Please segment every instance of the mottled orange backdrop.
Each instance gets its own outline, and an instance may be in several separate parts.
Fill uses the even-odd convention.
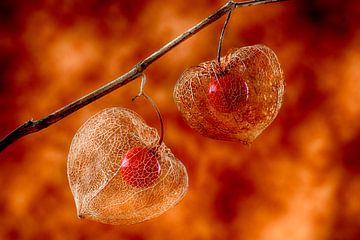
[[[192,131],[183,121],[172,100],[172,89],[178,77],[185,68],[215,58],[219,34],[223,23],[223,19],[208,27],[167,54],[148,68],[146,90],[160,106],[165,122],[165,142],[186,165],[189,175],[189,192],[181,203],[158,218],[132,226],[114,226],[78,219],[66,176],[66,159],[72,136],[85,120],[102,109],[113,106],[123,106],[134,110],[143,116],[150,125],[158,127],[155,111],[143,99],[132,104],[131,97],[137,94],[140,81],[135,81],[97,101],[45,130],[28,136],[18,141],[0,154],[0,239],[250,239],[280,240],[287,239],[360,239],[360,34],[359,27],[360,5],[358,1],[306,0],[243,8],[235,11],[227,29],[223,50],[260,43],[266,44],[277,53],[286,77],[286,90],[283,107],[272,125],[249,148],[237,143],[217,141],[205,138]],[[0,0],[0,133],[1,137],[26,120],[40,118],[106,83],[129,70],[133,65],[223,5],[226,1],[201,0],[171,1],[154,0],[72,1],[22,1]]]

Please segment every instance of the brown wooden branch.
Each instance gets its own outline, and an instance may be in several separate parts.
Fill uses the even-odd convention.
[[[140,76],[148,66],[168,52],[173,48],[190,37],[198,32],[202,29],[214,22],[233,9],[240,7],[251,6],[270,3],[278,2],[287,0],[254,0],[250,1],[234,2],[230,1],[223,6],[214,13],[186,31],[171,41],[149,56],[138,63],[130,70],[126,73],[103,86],[63,107],[43,118],[35,121],[31,120],[28,121],[11,132],[0,141],[0,152],[17,140],[31,133],[37,132],[57,122],[81,108],[108,94],[113,91],[121,87]]]

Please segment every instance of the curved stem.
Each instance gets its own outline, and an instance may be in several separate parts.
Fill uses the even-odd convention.
[[[147,79],[145,74],[143,72],[141,75],[141,81],[139,93],[134,97],[133,96],[132,101],[136,100],[136,98],[143,95],[144,93],[144,87],[146,83]]]
[[[228,13],[227,17],[224,23],[224,25],[221,32],[219,41],[217,55],[217,59],[219,66],[221,66],[220,61],[222,45],[225,31],[228,23],[231,16],[232,11],[231,9]]]
[[[130,82],[139,76],[146,68],[173,48],[178,45],[204,28],[217,20],[230,11],[235,8],[279,2],[288,0],[251,0],[249,1],[237,2],[237,3],[230,1],[223,6],[214,13],[189,29],[153,53],[149,56],[138,63],[130,70],[126,73],[105,85],[82,97],[63,107],[43,118],[35,121],[30,120],[18,127],[6,136],[0,141],[0,152],[17,140],[31,133],[37,132],[61,120],[76,111]]]
[[[160,137],[158,143],[160,146],[163,141],[164,131],[163,120],[161,115],[160,110],[154,100],[148,95],[144,92],[144,87],[147,79],[145,74],[143,72],[142,74],[142,78],[139,94],[132,98],[132,101],[136,100],[137,97],[144,96],[151,104],[157,113],[160,123]]]
[[[158,143],[160,145],[161,145],[163,141],[164,131],[163,120],[161,115],[160,110],[154,101],[150,96],[143,92],[142,95],[143,96],[150,102],[156,111],[159,118],[160,124],[160,137]]]

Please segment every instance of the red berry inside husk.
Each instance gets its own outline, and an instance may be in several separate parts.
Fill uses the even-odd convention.
[[[145,147],[136,147],[127,151],[122,161],[120,171],[124,180],[130,185],[137,188],[143,188],[151,186],[155,181],[159,178],[161,169],[159,161],[160,161],[160,156],[156,152],[155,148],[150,149]]]
[[[208,90],[208,99],[210,104],[218,111],[224,113],[228,113],[236,111],[241,105],[243,103],[247,100],[249,92],[248,87],[245,81],[239,76],[229,73],[231,74],[225,74],[214,79],[210,82]]]

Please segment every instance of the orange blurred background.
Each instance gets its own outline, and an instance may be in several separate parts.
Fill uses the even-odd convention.
[[[67,180],[66,169],[67,154],[73,135],[87,118],[104,108],[118,106],[130,108],[142,115],[149,125],[158,127],[158,120],[153,109],[142,100],[132,103],[130,98],[138,93],[139,79],[93,103],[43,131],[27,136],[13,144],[0,154],[0,239],[252,239],[280,240],[285,239],[360,239],[360,35],[359,26],[360,4],[355,0],[303,0],[236,9],[227,28],[223,49],[224,53],[232,48],[261,43],[267,45],[277,53],[286,77],[286,89],[283,107],[275,120],[250,147],[235,143],[207,139],[192,131],[183,121],[172,100],[172,89],[180,73],[188,67],[215,58],[219,35],[224,18],[211,25],[164,56],[146,70],[148,80],[145,90],[154,98],[161,110],[165,123],[165,142],[186,166],[189,174],[189,192],[181,203],[160,217],[143,223],[130,226],[111,226],[77,218],[74,204]],[[21,1],[1,0],[0,5],[0,137],[27,120],[41,118],[126,72],[135,64],[190,27],[209,15],[226,2],[209,0],[186,1],[138,0],[107,1],[93,0],[83,1],[75,0]]]

